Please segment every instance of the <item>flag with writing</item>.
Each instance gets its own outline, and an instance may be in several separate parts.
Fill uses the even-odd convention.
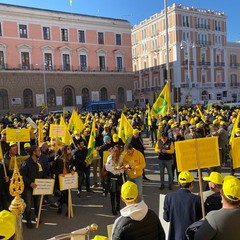
[[[160,115],[164,116],[166,115],[168,111],[171,106],[171,101],[170,96],[169,85],[170,84],[166,83],[162,91],[153,105],[151,111],[151,115],[154,115],[157,119],[159,116]]]

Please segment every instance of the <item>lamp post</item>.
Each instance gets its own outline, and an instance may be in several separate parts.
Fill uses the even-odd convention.
[[[48,113],[48,108],[47,97],[47,93],[46,78],[46,61],[44,61],[43,66],[43,76],[44,90],[44,97],[46,112],[47,115]]]
[[[189,87],[187,98],[187,102],[190,103],[192,100],[190,94],[191,89],[190,82],[191,84],[190,77],[190,48],[195,48],[195,44],[188,40],[186,41],[182,40],[180,46],[181,50],[182,49],[186,48],[187,50],[187,83],[189,84],[188,88]]]

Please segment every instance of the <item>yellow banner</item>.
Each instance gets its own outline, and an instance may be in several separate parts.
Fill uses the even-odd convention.
[[[51,138],[58,137],[65,137],[66,128],[67,127],[63,125],[51,124],[50,125],[50,131],[49,135]]]
[[[103,164],[106,164],[108,156],[110,155],[110,153],[107,149],[107,151],[103,151]]]
[[[18,156],[16,157],[17,163],[18,168],[20,168],[20,167],[24,161],[28,158],[30,157],[27,155],[25,156]],[[11,157],[9,165],[9,170],[14,170],[14,165],[15,157]]]
[[[71,173],[67,174],[63,177],[64,176],[59,176],[59,180],[60,190],[61,191],[74,188],[78,188],[78,175],[76,171],[73,176]]]
[[[29,142],[30,140],[30,130],[28,129],[13,129],[7,128],[6,131],[6,141],[9,142]]]
[[[218,138],[216,137],[210,137],[208,138],[202,138],[190,140],[175,142],[176,157],[177,163],[177,167],[179,172],[182,171],[193,170],[198,169],[198,161],[199,163],[199,168],[207,168],[216,166],[220,166],[219,150],[218,143]]]
[[[236,137],[238,138],[233,138],[232,141],[232,153],[233,165],[233,169],[239,168],[240,166],[240,137]]]

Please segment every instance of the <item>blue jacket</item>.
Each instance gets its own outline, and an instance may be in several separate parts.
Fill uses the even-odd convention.
[[[177,192],[173,192],[166,195],[164,203],[164,212],[163,217],[165,221],[170,222],[170,224],[168,240],[187,240],[185,233],[186,229],[193,223],[201,219],[202,218],[202,214],[201,201],[199,196],[193,194],[187,189],[180,188]]]

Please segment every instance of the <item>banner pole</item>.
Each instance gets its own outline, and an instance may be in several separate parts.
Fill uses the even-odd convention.
[[[202,215],[204,219],[205,217],[205,210],[204,203],[203,194],[202,179],[202,173],[200,167],[199,155],[198,150],[198,143],[196,138],[195,140],[196,156],[198,171],[199,183],[200,195],[201,201],[202,211]]]

